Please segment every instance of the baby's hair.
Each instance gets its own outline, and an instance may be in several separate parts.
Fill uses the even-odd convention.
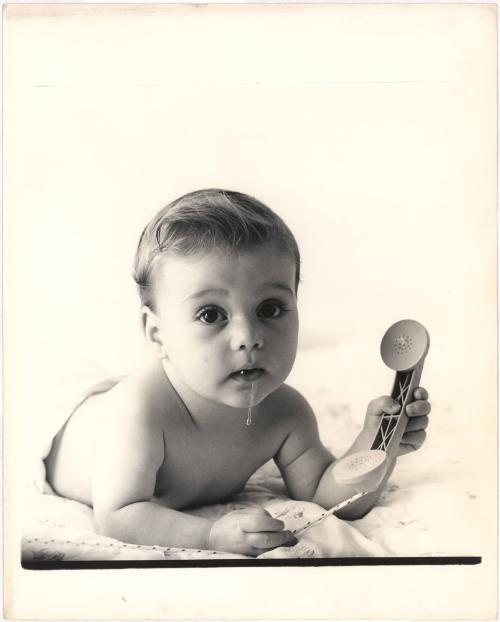
[[[160,257],[168,253],[187,255],[219,249],[232,251],[248,249],[270,243],[292,256],[296,263],[295,288],[297,289],[300,278],[300,255],[296,240],[284,221],[268,207],[253,197],[239,192],[217,189],[205,189],[186,194],[172,202],[158,212],[145,228],[140,238],[135,258],[133,276],[138,287],[141,303],[154,309],[152,286],[154,269]]]

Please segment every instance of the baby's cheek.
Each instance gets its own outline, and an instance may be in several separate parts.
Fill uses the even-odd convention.
[[[221,365],[221,361],[215,357],[206,353],[201,355],[196,365],[193,361],[192,365],[194,369],[195,365],[197,369],[197,374],[201,382],[209,382],[211,378],[215,375],[218,370],[220,371]],[[192,360],[196,356],[194,352],[190,354]]]
[[[293,367],[297,353],[298,342],[297,338],[290,340],[287,345],[286,352],[284,357],[290,369]]]

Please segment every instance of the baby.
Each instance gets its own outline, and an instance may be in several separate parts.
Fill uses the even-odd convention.
[[[293,542],[293,535],[264,509],[235,510],[214,521],[189,513],[190,508],[222,502],[243,488],[248,478],[272,457],[279,469],[291,497],[330,508],[355,493],[352,488],[336,483],[331,473],[335,458],[320,440],[315,416],[303,395],[284,383],[296,357],[298,332],[297,290],[300,276],[300,257],[296,241],[285,223],[260,201],[238,192],[210,189],[187,194],[161,210],[144,229],[137,249],[134,277],[140,290],[143,331],[154,355],[140,371],[116,383],[109,391],[91,396],[74,412],[55,438],[46,463],[48,481],[58,494],[93,506],[96,529],[103,535],[139,544],[211,549],[253,556]],[[417,449],[424,441],[430,407],[425,390],[419,387],[406,411],[411,420],[400,446],[400,454]],[[380,397],[369,403],[364,427],[347,453],[369,448],[382,413],[396,413],[400,406],[389,397]],[[360,518],[374,505],[394,463],[377,490],[344,509],[339,516],[350,519]]]

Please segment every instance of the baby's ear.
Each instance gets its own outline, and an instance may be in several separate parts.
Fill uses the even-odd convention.
[[[141,309],[141,317],[144,334],[148,343],[152,346],[159,358],[164,358],[166,354],[164,351],[164,346],[161,333],[160,323],[157,315],[149,306],[143,306]]]

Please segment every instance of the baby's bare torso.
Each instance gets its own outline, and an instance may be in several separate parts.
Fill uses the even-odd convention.
[[[113,434],[120,435],[117,411],[126,401],[137,402],[138,393],[147,397],[143,402],[145,425],[155,425],[154,433],[163,437],[164,453],[163,462],[157,472],[153,500],[173,509],[180,510],[222,501],[232,494],[242,489],[249,477],[262,465],[276,454],[290,430],[290,422],[281,405],[279,390],[262,402],[253,412],[251,425],[246,426],[244,413],[236,413],[234,417],[216,419],[210,426],[197,426],[177,395],[162,399],[171,388],[162,386],[162,377],[156,372],[140,376],[127,378],[105,393],[91,396],[78,408],[55,438],[51,452],[46,461],[48,481],[58,494],[92,506],[92,481],[100,475],[95,469],[96,450],[102,446],[102,431],[106,425],[114,425]],[[108,451],[113,452],[112,439]]]

